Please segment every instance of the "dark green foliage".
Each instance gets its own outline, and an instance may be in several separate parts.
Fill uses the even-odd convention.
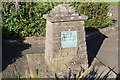
[[[6,38],[7,36],[7,38],[11,37],[13,38],[18,36],[22,37],[27,36],[31,36],[35,35],[40,36],[45,36],[45,21],[42,16],[44,14],[48,12],[48,11],[49,10],[45,9],[44,8],[45,5],[40,5],[43,3],[39,4],[41,3],[37,4],[39,3],[28,2],[22,3],[24,2],[20,2],[19,4],[19,8],[17,11],[15,8],[15,3],[3,3],[3,16],[2,14],[3,18],[3,31],[4,35],[2,35]]]
[[[2,14],[3,24],[3,38],[8,38],[6,39],[13,38],[18,38],[28,36],[45,36],[45,31],[46,31],[45,27],[46,21],[43,17],[43,14],[46,14],[50,12],[50,10],[59,4],[62,4],[62,2],[52,3],[54,2],[19,2],[19,7],[17,11],[15,7],[15,2],[3,2]],[[71,3],[73,2],[67,2],[71,4],[72,4],[80,14],[83,14],[89,16],[88,18],[89,19],[85,21],[85,27],[89,27],[100,28],[107,26],[111,23],[111,20],[110,20],[108,15],[106,14],[109,12],[108,8],[109,4],[105,3],[83,3],[77,2]]]
[[[101,28],[105,27],[111,24],[112,23],[112,19],[111,21],[110,17],[108,13],[109,11],[108,5],[109,7],[109,3],[107,3],[103,2],[105,3],[101,2],[103,3],[97,2],[88,2],[86,3],[81,3],[81,6],[80,4],[78,9],[77,7],[77,11],[80,13],[88,16],[88,18],[89,19],[85,20],[85,27]]]

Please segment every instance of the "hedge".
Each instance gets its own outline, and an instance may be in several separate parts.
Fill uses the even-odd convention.
[[[3,38],[11,39],[16,38],[20,38],[28,36],[45,36],[45,27],[46,21],[43,17],[43,14],[46,14],[50,12],[50,10],[59,4],[62,4],[62,2],[21,2],[17,3],[13,2],[3,2],[2,12],[3,26]],[[108,8],[109,4],[107,3],[101,3],[89,2],[84,3],[76,2],[67,2],[70,4],[75,7],[78,13],[83,14],[88,16],[88,18],[89,19],[85,20],[85,27],[89,27],[100,28],[105,27],[111,24],[111,20],[109,16],[108,15],[109,10]]]
[[[112,22],[112,20],[110,18],[109,13],[108,15],[109,11],[109,6],[108,8],[109,4],[110,3],[95,3],[91,2],[89,3],[83,3],[79,6],[80,8],[78,10],[79,13],[83,14],[88,16],[88,18],[85,22],[85,27],[86,27],[101,28],[109,26]]]

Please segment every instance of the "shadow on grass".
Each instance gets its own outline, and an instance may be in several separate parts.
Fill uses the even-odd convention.
[[[92,28],[86,28],[86,35],[89,34],[89,33],[94,31],[98,33],[95,35],[90,35],[93,36],[91,39],[86,39],[87,49],[88,60],[89,66],[90,66],[93,60],[96,56],[98,53],[99,49],[100,49],[102,44],[105,39],[105,38],[109,38],[107,36],[101,33],[98,29]]]

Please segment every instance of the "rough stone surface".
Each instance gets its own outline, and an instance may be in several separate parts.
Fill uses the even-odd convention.
[[[27,54],[26,56],[28,64],[29,64],[30,75],[33,79],[34,77],[35,76],[37,78],[45,78],[54,77],[54,72],[52,72],[49,68],[49,67],[46,62],[44,56],[44,54]],[[38,74],[37,76],[36,71],[38,68]],[[32,75],[33,73],[34,75],[34,76]]]
[[[88,67],[88,63],[86,49],[85,35],[84,26],[84,20],[88,18],[87,17],[83,15],[79,16],[78,12],[77,14],[74,8],[68,4],[61,4],[63,5],[59,5],[53,9],[50,13],[51,14],[44,15],[44,18],[47,19],[46,29],[46,33],[45,50],[45,58],[47,62],[51,68],[52,69],[54,69],[56,64],[58,65],[59,63],[59,69],[60,71],[64,71],[67,68],[72,68],[72,70],[79,70],[78,64],[80,66],[82,66],[86,69]],[[61,45],[61,32],[64,31],[77,31],[77,47],[66,48],[62,48]]]
[[[53,22],[59,22],[64,21],[62,22],[71,21],[82,20],[87,19],[87,16],[83,15],[80,15],[79,17],[79,15],[76,11],[74,7],[73,7],[69,4],[61,4],[51,10],[50,14],[47,14],[43,15],[45,19],[46,18],[48,21]]]
[[[97,70],[97,73],[99,75],[101,74],[101,77],[104,77],[106,74],[108,77],[107,79],[113,79],[113,80],[116,80],[115,78],[118,76],[108,67],[104,65],[102,62],[95,58],[95,57],[92,63],[94,68],[95,68],[95,70]],[[101,74],[102,73],[102,74]],[[108,74],[108,75],[107,74]]]

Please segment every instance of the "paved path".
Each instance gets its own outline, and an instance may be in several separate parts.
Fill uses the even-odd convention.
[[[110,67],[110,68],[114,68],[115,67],[114,71],[118,73],[118,32],[115,32],[111,33],[107,36],[109,37],[104,40],[102,45],[101,46],[101,47],[98,52],[97,57],[98,59],[106,65]]]
[[[105,38],[105,39],[102,44],[100,49],[99,50],[97,54],[97,58],[105,64],[111,68],[114,68],[115,67],[114,71],[118,73],[120,73],[120,71],[117,69],[119,68],[118,65],[119,61],[118,63],[118,55],[119,57],[118,52],[118,31],[114,32],[113,32],[106,36],[109,38]],[[117,20],[116,24],[113,26],[117,27],[119,22],[118,23],[118,18],[119,18],[118,14],[119,12],[118,11],[120,10],[118,10],[120,6],[116,5],[110,5],[110,9],[112,14],[113,14],[112,18],[116,20]]]
[[[89,62],[93,62],[92,61],[95,57],[100,61],[107,66],[111,67],[109,68],[113,68],[115,67],[114,71],[118,73],[118,31],[114,31],[116,32],[112,32],[107,35],[105,35],[101,33],[97,36],[90,40],[87,40],[87,50],[88,54]]]
[[[95,57],[100,61],[105,64],[111,68],[114,68],[115,67],[114,71],[118,73],[120,72],[119,70],[118,72],[118,31],[114,31],[116,32],[110,32],[109,34],[105,35],[101,33],[99,34],[101,35],[97,36],[91,40],[87,41],[88,55],[90,59],[90,62],[92,62],[92,59]],[[118,17],[119,19],[118,12],[118,7],[120,6],[116,5],[110,5],[110,7],[109,7],[111,11],[112,15],[113,13],[112,18],[115,19],[117,22],[112,26],[117,27],[118,25]]]

